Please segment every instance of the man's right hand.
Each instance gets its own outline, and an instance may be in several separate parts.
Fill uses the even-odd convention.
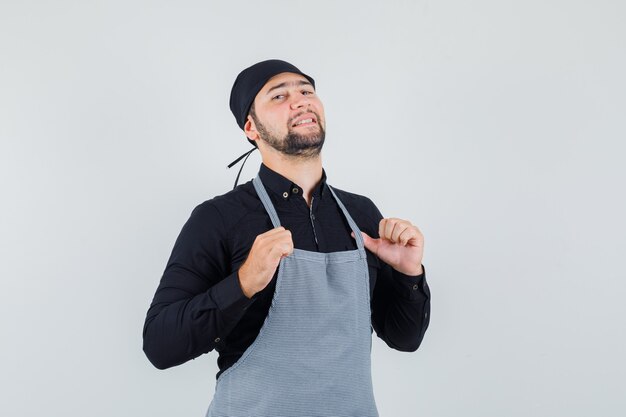
[[[282,257],[290,255],[293,251],[293,245],[292,236],[290,231],[281,226],[259,235],[255,239],[247,258],[240,268],[238,274],[241,287],[245,295],[249,298],[266,287],[271,280],[277,268]]]

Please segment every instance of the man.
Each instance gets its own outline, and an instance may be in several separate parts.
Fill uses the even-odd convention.
[[[408,220],[383,217],[370,199],[329,186],[322,166],[321,151],[325,138],[325,115],[312,78],[291,64],[278,60],[267,60],[241,71],[231,91],[231,110],[250,142],[259,148],[263,162],[257,177],[225,194],[206,201],[195,208],[177,240],[144,324],[144,352],[158,369],[173,367],[214,349],[219,352],[216,390],[207,416],[377,416],[370,371],[371,329],[389,346],[400,351],[416,351],[429,324],[430,296],[422,264],[423,236]],[[348,164],[346,168],[358,171],[356,164]]]

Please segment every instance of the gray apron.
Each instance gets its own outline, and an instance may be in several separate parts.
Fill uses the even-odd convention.
[[[268,314],[258,336],[237,362],[221,374],[216,383],[215,393],[207,413],[208,417],[333,417],[343,416],[378,417],[373,392],[370,361],[371,347],[371,322],[368,266],[362,236],[357,226],[334,191],[329,187],[355,235],[358,249],[338,252],[324,253],[294,249],[292,254],[280,260],[275,291]],[[276,211],[258,175],[252,182],[275,228],[281,226]]]

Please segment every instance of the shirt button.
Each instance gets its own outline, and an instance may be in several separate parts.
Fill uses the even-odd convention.
[[[286,192],[285,193],[284,191],[283,196],[285,199],[288,197],[288,193]]]
[[[315,215],[313,214],[311,214],[311,219],[314,220],[315,220]]]
[[[414,284],[412,288],[414,289],[412,290],[417,290],[418,289],[418,285],[416,284],[415,285]]]
[[[221,339],[218,337],[214,340],[215,343],[219,343]]]
[[[299,192],[299,189],[294,187],[292,190],[293,193],[296,194]]]

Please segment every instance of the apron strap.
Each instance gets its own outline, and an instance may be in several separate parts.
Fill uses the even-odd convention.
[[[271,220],[274,227],[276,228],[281,226],[279,218],[268,194],[258,174],[253,180],[253,185]],[[335,199],[348,222],[350,227],[354,233],[358,249],[364,249],[364,241],[362,236],[360,230],[341,201],[331,186],[327,184],[332,194]]]
[[[266,210],[269,215],[273,225],[275,229],[276,228],[281,226],[280,221],[273,205],[267,192],[260,179],[258,175],[253,179],[253,184],[258,195]]]

